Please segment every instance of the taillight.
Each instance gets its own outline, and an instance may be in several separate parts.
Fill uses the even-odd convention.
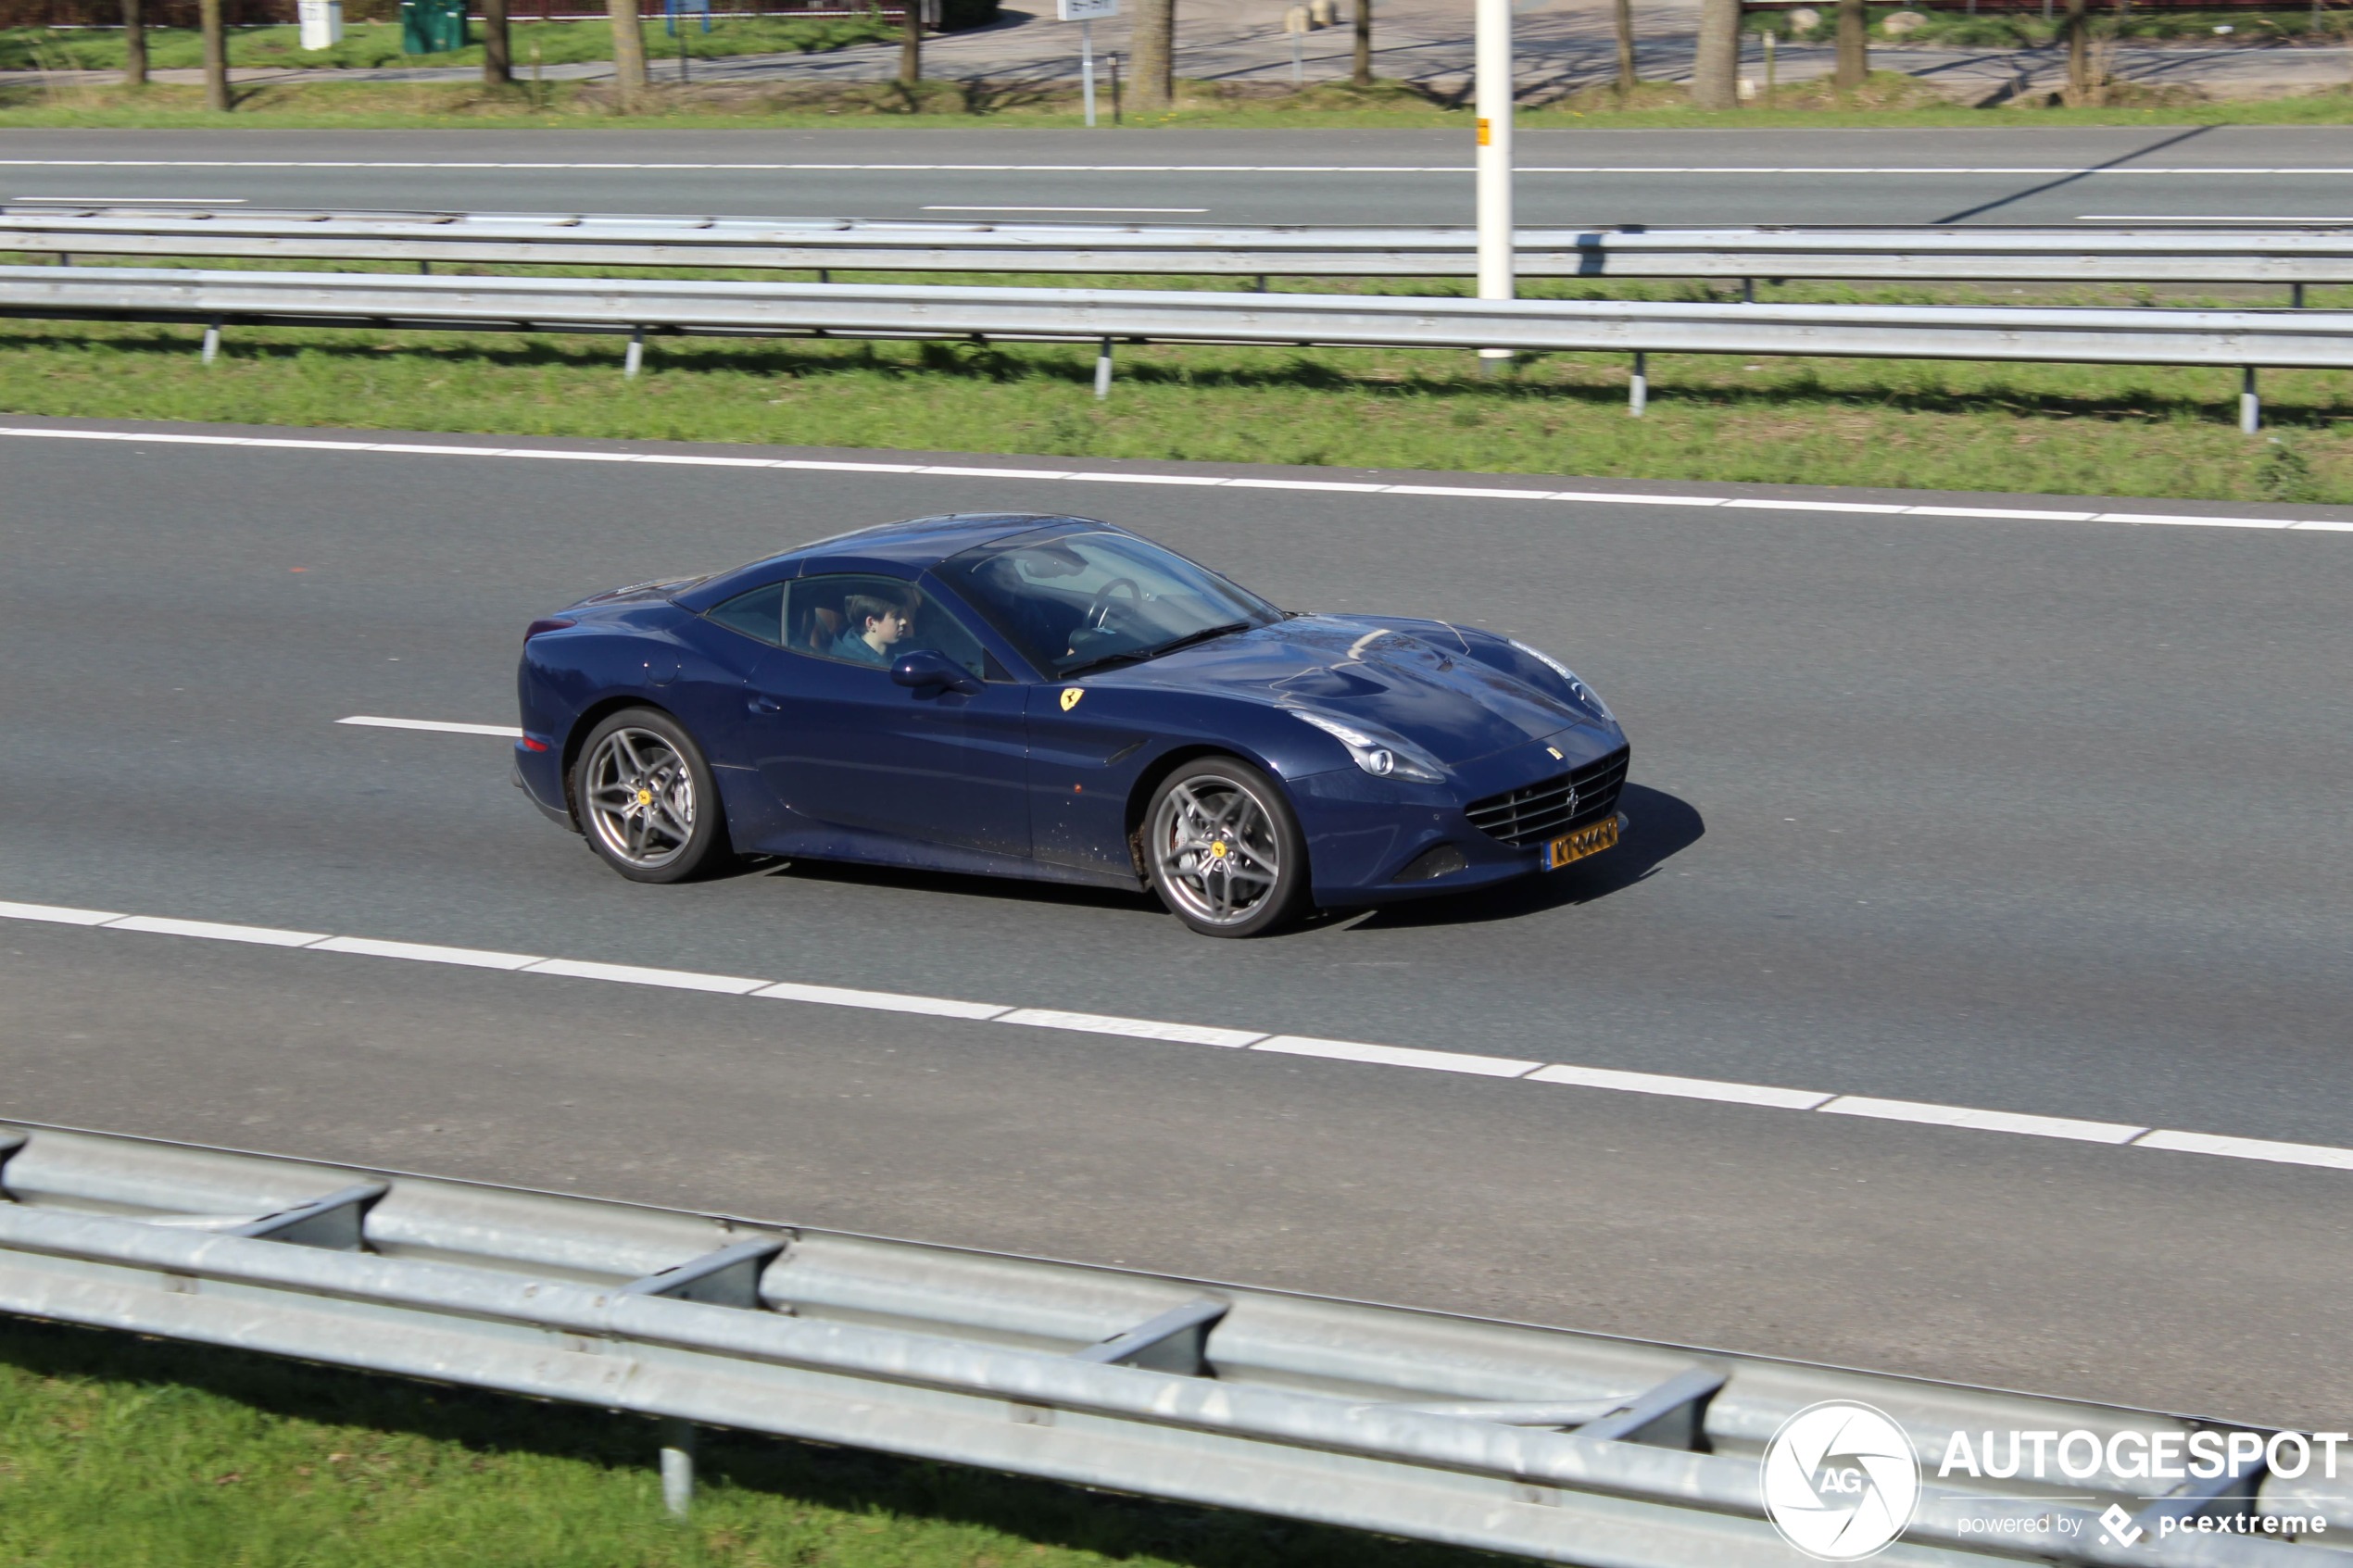
[[[570,628],[577,623],[573,620],[561,618],[542,618],[534,621],[526,629],[525,641],[541,633]]]

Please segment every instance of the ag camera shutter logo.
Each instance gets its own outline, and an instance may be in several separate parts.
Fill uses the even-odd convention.
[[[1896,1539],[1912,1520],[1919,1491],[1919,1465],[1908,1437],[1890,1417],[1873,1407],[1846,1401],[1825,1401],[1802,1410],[1783,1424],[1768,1446],[1761,1468],[1761,1489],[1768,1517],[1786,1540],[1804,1554],[1824,1562],[1852,1562],[1874,1555]]]

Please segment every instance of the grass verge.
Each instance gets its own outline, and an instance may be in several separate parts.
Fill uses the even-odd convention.
[[[228,63],[236,68],[341,69],[480,66],[484,51],[480,44],[434,55],[412,56],[402,53],[402,29],[397,23],[357,23],[329,50],[302,50],[298,27],[240,27],[227,31]],[[771,52],[817,52],[895,38],[897,30],[872,17],[802,19],[721,15],[707,33],[689,18],[683,42],[691,56],[716,56]],[[122,69],[125,47],[120,31],[11,27],[0,31],[0,70]],[[609,22],[538,22],[513,29],[512,56],[525,69],[535,56],[543,65],[610,60],[613,36]],[[157,28],[147,31],[151,69],[198,69],[202,66],[201,35],[194,29]],[[654,19],[641,26],[649,58],[675,57],[681,43]]]
[[[2236,431],[2234,370],[1653,357],[1650,414],[1627,417],[1625,356],[1524,356],[1505,376],[1484,380],[1469,354],[1164,346],[1122,347],[1110,401],[1092,398],[1090,347],[656,339],[639,381],[621,378],[618,344],[595,338],[233,329],[216,366],[198,363],[196,328],[0,322],[0,411],[24,414],[638,439],[665,439],[1617,477],[2353,504],[2353,373],[2275,371],[2265,378],[2267,433],[2250,439]]]
[[[703,1439],[693,1520],[672,1522],[660,1505],[654,1424],[640,1419],[333,1371],[252,1355],[0,1318],[0,1560],[27,1568],[145,1568],[148,1565],[233,1564],[240,1568],[1470,1568],[1501,1561],[1234,1514],[1162,1505],[850,1450],[713,1433]]]
[[[926,82],[919,84],[768,82],[675,85],[657,71],[643,111],[623,117],[602,83],[550,82],[492,90],[472,82],[359,82],[275,80],[239,84],[233,114],[206,112],[198,87],[158,82],[139,90],[63,77],[0,83],[0,128],[242,129],[825,129],[874,125],[947,130],[1074,128],[1084,123],[1076,85],[988,80]],[[1856,94],[1838,94],[1822,83],[1782,85],[1766,101],[1719,114],[1692,109],[1680,85],[1645,82],[1624,101],[1605,87],[1521,106],[1520,129],[1911,129],[2118,125],[2331,125],[2353,122],[2353,89],[2257,100],[2207,101],[2191,89],[2112,86],[2102,104],[2070,107],[2037,100],[1979,108],[1945,100],[1916,79],[1882,71]],[[1183,83],[1171,112],[1101,128],[1110,137],[1150,129],[1427,129],[1471,133],[1467,96],[1385,80],[1365,90],[1333,82],[1300,90],[1263,83]],[[657,58],[675,49],[663,39]]]

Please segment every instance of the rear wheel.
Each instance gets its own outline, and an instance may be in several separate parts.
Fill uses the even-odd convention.
[[[633,709],[612,714],[597,725],[581,746],[573,776],[573,796],[585,837],[592,848],[616,871],[633,881],[660,884],[679,882],[722,865],[728,858],[724,816],[709,768],[690,735],[670,716],[650,709]]]
[[[1158,787],[1146,812],[1144,844],[1148,872],[1154,891],[1168,909],[1196,932],[1215,936],[1252,936],[1277,930],[1305,911],[1309,888],[1307,854],[1296,819],[1278,786],[1263,771],[1236,759],[1212,756],[1182,766]]]

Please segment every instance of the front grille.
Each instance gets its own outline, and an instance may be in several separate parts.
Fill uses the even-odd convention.
[[[1614,811],[1629,767],[1629,750],[1624,747],[1570,773],[1474,802],[1466,813],[1473,824],[1494,838],[1516,847],[1529,847],[1566,834],[1573,828]]]

